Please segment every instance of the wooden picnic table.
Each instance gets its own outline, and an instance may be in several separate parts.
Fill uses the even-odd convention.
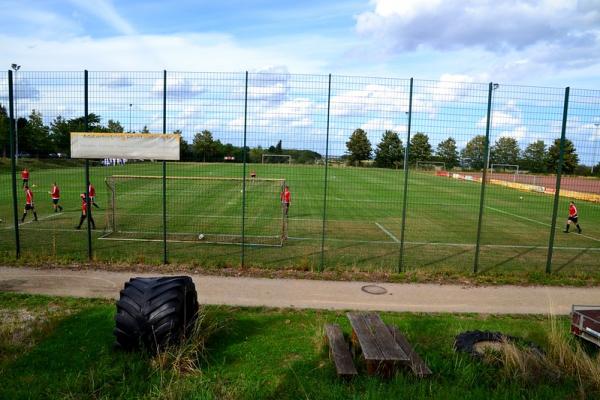
[[[410,358],[406,353],[399,345],[390,331],[378,314],[372,313],[348,313],[347,316],[352,327],[352,340],[353,348],[359,348],[365,360],[368,374],[379,374],[385,376],[393,376],[398,365],[410,365]]]

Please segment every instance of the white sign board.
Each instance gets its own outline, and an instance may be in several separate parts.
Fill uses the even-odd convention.
[[[71,158],[100,159],[110,158],[123,159],[180,160],[180,140],[181,138],[179,134],[140,134],[77,132],[71,132]]]

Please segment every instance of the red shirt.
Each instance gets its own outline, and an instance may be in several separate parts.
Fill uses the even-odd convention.
[[[31,190],[30,189],[26,189],[25,191],[26,195],[26,204],[28,205],[32,205],[33,203],[33,194]]]
[[[29,177],[29,171],[27,170],[23,170],[21,173],[22,180],[23,179],[27,179],[28,181]]]
[[[281,201],[285,203],[290,203],[291,201],[291,195],[290,191],[286,189],[287,190],[283,190],[285,191],[281,193]]]
[[[572,217],[577,217],[577,207],[576,209],[575,205],[571,204],[569,207],[569,216]]]
[[[91,184],[90,184],[88,189],[89,193],[90,198],[91,197],[95,197],[95,195],[96,195],[94,186]]]
[[[51,194],[51,198],[54,199],[60,199],[60,188],[59,190],[58,186],[53,186],[52,189]]]
[[[87,208],[87,204],[85,196],[82,196],[81,199],[82,199],[82,203],[81,207],[83,215],[84,214],[86,214]]]

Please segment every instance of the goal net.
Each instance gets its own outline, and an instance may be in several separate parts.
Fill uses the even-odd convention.
[[[446,170],[445,162],[429,161],[417,161],[416,164],[416,169],[419,170],[431,171]]]
[[[288,226],[283,214],[279,197],[286,182],[282,179],[260,179],[246,180],[245,200],[242,178],[214,177],[180,177],[168,176],[166,180],[166,198],[167,240],[171,242],[187,242],[233,244],[242,244],[270,246],[282,246]],[[109,198],[106,216],[106,230],[102,238],[112,240],[163,241],[163,183],[162,176],[136,176],[114,175],[105,179]],[[241,216],[245,202],[245,219]]]
[[[506,180],[511,180],[516,183],[519,172],[519,166],[514,164],[492,163],[490,167],[490,179],[495,178],[493,179]]]
[[[292,162],[292,157],[291,155],[279,154],[262,154],[262,164],[291,164]]]

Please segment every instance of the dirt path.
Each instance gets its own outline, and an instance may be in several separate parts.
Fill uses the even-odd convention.
[[[385,294],[369,294],[362,290],[363,286],[373,284],[366,282],[326,281],[287,279],[270,279],[192,275],[198,291],[200,303],[209,304],[326,309],[431,312],[463,312],[517,314],[568,314],[572,304],[600,304],[600,287],[591,288],[498,286],[488,287],[467,287],[456,285],[382,283],[376,285],[386,290]],[[55,269],[46,270],[0,267],[0,291],[7,291],[64,296],[117,298],[124,282],[133,276],[156,276],[156,273],[148,274],[92,270],[88,271],[79,271]]]

